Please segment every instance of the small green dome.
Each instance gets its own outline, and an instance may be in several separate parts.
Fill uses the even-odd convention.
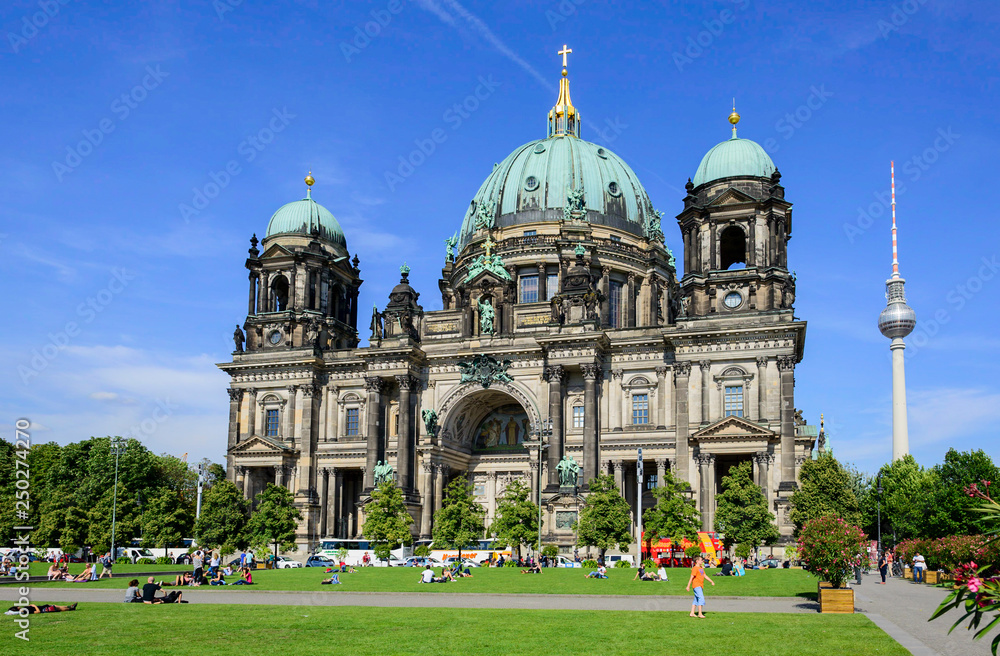
[[[277,210],[270,219],[265,236],[270,237],[283,234],[291,234],[314,235],[320,239],[342,246],[346,249],[346,239],[341,227],[331,212],[316,202],[307,194],[306,198],[288,203]]]
[[[628,231],[642,237],[644,224],[652,214],[652,204],[646,191],[631,168],[618,156],[608,149],[570,135],[560,135],[530,142],[519,147],[495,167],[478,191],[468,209],[459,234],[459,251],[469,242],[475,232],[475,219],[481,206],[492,208],[496,227],[507,227],[524,223],[562,220],[570,192],[583,192],[583,205],[588,221]]]
[[[760,145],[751,140],[738,138],[733,129],[733,137],[716,145],[705,154],[692,181],[695,187],[711,181],[732,177],[769,177],[777,169],[770,157]]]

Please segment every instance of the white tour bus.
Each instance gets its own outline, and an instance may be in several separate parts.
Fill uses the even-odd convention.
[[[512,558],[512,550],[508,547],[500,547],[496,544],[496,540],[491,538],[480,540],[473,546],[462,549],[461,554],[462,558],[466,558],[481,564],[490,560],[495,561],[501,556],[506,559]],[[460,552],[456,549],[449,549],[443,550],[435,549],[431,551],[431,556],[443,562],[450,557],[457,557]]]
[[[324,555],[336,561],[339,557],[338,552],[342,549],[347,549],[347,554],[344,561],[347,565],[356,566],[362,565],[363,555],[367,552],[375,566],[394,566],[401,565],[404,560],[412,555],[412,547],[401,547],[391,551],[388,564],[376,558],[373,546],[367,540],[339,539],[322,540],[315,552],[318,555]]]

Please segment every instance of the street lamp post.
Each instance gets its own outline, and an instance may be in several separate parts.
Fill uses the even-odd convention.
[[[538,440],[538,454],[537,483],[538,491],[537,495],[538,509],[538,536],[536,556],[537,564],[540,564],[542,527],[542,505],[541,501],[543,484],[542,475],[542,455],[545,450],[549,448],[549,444],[545,444],[543,439],[546,435],[550,436],[552,429],[552,420],[549,418],[543,422],[536,432]]]
[[[202,501],[205,467],[204,463],[200,463],[198,466],[197,493],[196,510],[196,521],[200,516]]]
[[[113,509],[111,539],[111,562],[117,561],[117,554],[115,546],[116,511],[118,476],[119,457],[125,450],[127,445],[127,441],[120,437],[111,438],[110,449],[115,458],[115,477],[113,497]]]
[[[881,535],[881,525],[880,504],[883,491],[881,480],[882,480],[882,474],[880,472],[877,478],[877,553],[880,557],[882,552]]]

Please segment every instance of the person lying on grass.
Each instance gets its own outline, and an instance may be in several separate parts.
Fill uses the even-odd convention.
[[[541,568],[536,564],[525,570],[521,570],[521,574],[541,574]]]
[[[30,614],[58,612],[73,611],[77,609],[77,603],[67,606],[63,606],[48,604],[38,605],[32,604],[21,606],[12,606],[5,613],[5,615],[26,615]]]
[[[339,574],[334,573],[329,579],[322,580],[320,584],[341,584],[339,578]]]
[[[81,574],[80,574],[74,578],[66,580],[72,580],[72,582],[87,582],[91,580],[92,573],[93,571],[92,566],[88,564]]]

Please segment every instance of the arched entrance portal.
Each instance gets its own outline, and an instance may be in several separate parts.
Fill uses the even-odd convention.
[[[477,452],[488,451],[522,451],[526,442],[535,440],[535,430],[540,424],[540,415],[533,398],[515,383],[495,383],[489,388],[470,382],[456,388],[442,403],[440,413],[443,417],[441,436],[445,442],[460,445],[465,450]]]

